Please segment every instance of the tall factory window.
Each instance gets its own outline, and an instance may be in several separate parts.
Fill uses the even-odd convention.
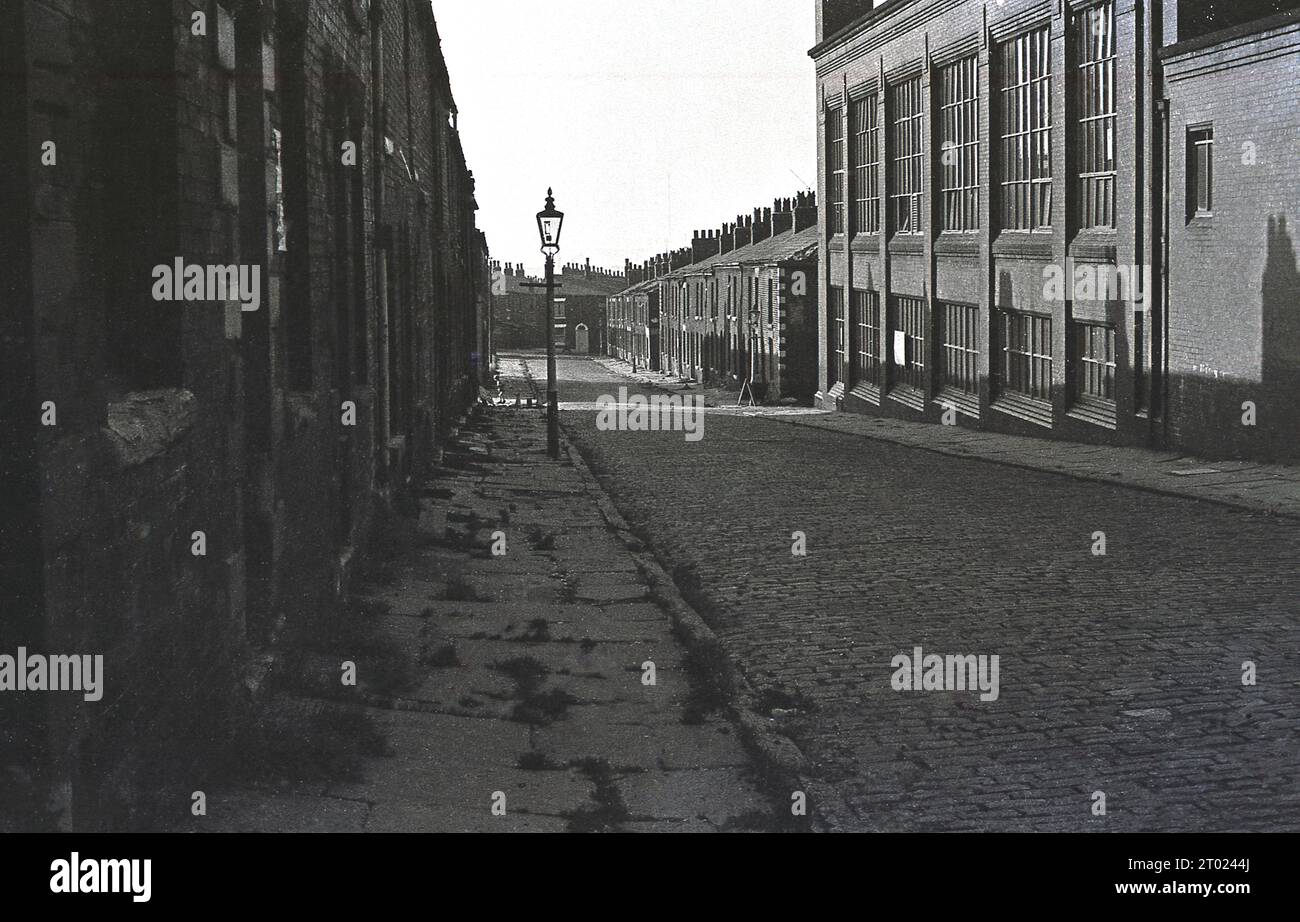
[[[971,231],[979,228],[979,159],[978,64],[976,56],[969,56],[944,67],[940,73],[940,108],[939,117],[941,136],[940,190],[943,222],[942,229],[948,231]]]
[[[841,234],[845,232],[845,204],[846,185],[844,137],[844,113],[842,108],[834,108],[827,112],[827,142],[828,188],[830,200],[829,229],[832,234]]]
[[[860,233],[875,233],[879,231],[879,135],[878,98],[875,93],[852,103],[851,116],[853,137],[852,158],[854,173],[854,189],[855,207],[853,231]]]
[[[1079,60],[1076,82],[1078,97],[1078,171],[1080,222],[1082,228],[1113,228],[1115,224],[1116,142],[1115,46],[1113,1],[1078,12],[1075,17],[1075,31]]]
[[[1002,158],[1001,206],[1002,228],[1009,230],[1031,230],[1050,227],[1052,222],[1052,79],[1049,29],[1043,28],[1021,35],[1002,46],[1001,80]]]
[[[922,232],[923,128],[924,109],[921,77],[915,77],[891,88],[891,106],[893,122],[893,171],[891,198],[893,205],[894,231],[901,234],[918,234]]]

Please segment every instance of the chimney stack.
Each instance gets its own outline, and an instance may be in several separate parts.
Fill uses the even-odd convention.
[[[746,218],[743,216],[738,216],[734,234],[733,250],[738,250],[749,245],[752,241],[752,218]]]
[[[794,222],[793,208],[789,199],[779,199],[774,202],[772,222],[772,229],[773,237],[793,230]]]
[[[718,254],[720,241],[711,231],[695,231],[692,246],[692,263],[697,263]]]
[[[818,224],[818,212],[815,192],[799,193],[796,202],[794,212],[794,230],[798,232]]]

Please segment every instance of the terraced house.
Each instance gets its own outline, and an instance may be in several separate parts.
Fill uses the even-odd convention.
[[[1206,454],[1295,456],[1300,428],[1296,385],[1300,338],[1294,219],[1300,200],[1300,150],[1294,141],[1300,128],[1300,27],[1292,0],[1246,0],[1234,3],[1179,0],[892,0],[882,3],[818,0],[816,61],[821,195],[818,400],[829,408],[1087,441],[1174,447]]]
[[[106,692],[98,704],[52,694],[0,698],[0,828],[153,829],[189,801],[247,689],[255,686],[284,623],[315,617],[343,593],[377,506],[437,462],[440,446],[478,392],[474,354],[487,351],[487,242],[475,225],[474,182],[461,150],[453,98],[430,5],[418,0],[131,0],[90,4],[53,0],[16,0],[0,5],[0,57],[5,61],[0,102],[0,161],[16,202],[0,216],[6,287],[0,325],[1,462],[9,507],[0,522],[0,579],[5,599],[0,649],[103,654]],[[258,310],[227,299],[158,302],[153,296],[153,266],[192,264],[256,268]]]
[[[752,377],[757,393],[770,399],[809,398],[815,389],[817,205],[813,193],[803,193],[740,217],[716,231],[696,231],[690,247],[657,256],[635,271],[636,283],[608,300],[612,355],[678,376],[685,380],[737,388]]]

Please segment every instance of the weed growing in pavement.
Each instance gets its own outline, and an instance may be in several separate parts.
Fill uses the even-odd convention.
[[[568,831],[575,833],[600,833],[623,832],[622,825],[630,819],[630,814],[617,787],[612,768],[606,760],[590,758],[570,763],[571,767],[578,769],[593,781],[595,790],[592,795],[593,804],[561,815],[569,820]]]
[[[677,564],[673,569],[671,576],[683,600],[700,615],[705,622],[711,626],[718,623],[720,614],[704,590],[702,581],[697,571],[692,566],[685,564]]]
[[[458,668],[461,664],[455,642],[448,642],[432,645],[426,645],[422,646],[420,657],[420,664],[430,668]]]
[[[689,691],[683,707],[682,720],[685,724],[697,725],[703,723],[709,715],[723,712],[729,707],[734,695],[734,683],[729,662],[720,645],[715,642],[687,645],[683,663],[689,682]]]
[[[549,623],[546,618],[538,618],[530,621],[527,630],[521,635],[520,640],[526,643],[546,643],[552,640]]]
[[[523,771],[537,772],[558,770],[564,767],[552,761],[548,755],[543,752],[533,750],[520,755],[517,762],[517,768]]]
[[[329,680],[318,674],[318,665],[309,654],[357,662],[359,679],[368,691],[386,697],[397,695],[414,686],[416,679],[414,662],[397,641],[380,632],[378,619],[391,614],[388,603],[352,597],[346,604],[330,605],[318,612],[304,613],[291,620],[282,638],[288,675],[297,675],[310,688],[328,689],[337,694],[345,693],[338,688],[331,663]]]
[[[808,831],[808,823],[802,818],[793,816],[786,810],[776,809],[770,812],[754,809],[729,818],[718,828],[722,832],[765,832],[796,833]]]
[[[493,664],[490,668],[503,674],[512,679],[520,692],[526,694],[536,691],[549,673],[549,669],[538,660],[532,657],[517,657]]]
[[[557,535],[553,532],[544,531],[540,526],[534,526],[528,533],[530,543],[535,550],[544,551],[550,551],[555,549]]]
[[[379,504],[371,520],[364,546],[356,567],[356,577],[362,583],[390,585],[396,580],[398,562],[413,552],[434,544],[433,538],[419,529],[419,503],[413,494],[402,491],[394,499],[392,505]]]
[[[518,657],[494,664],[491,668],[508,676],[516,683],[515,697],[519,699],[512,712],[511,719],[516,722],[539,726],[547,725],[565,717],[570,706],[577,703],[577,699],[564,690],[555,688],[543,692],[542,687],[550,669],[533,657]]]
[[[535,693],[526,697],[516,705],[512,712],[511,719],[516,722],[529,724],[535,726],[545,726],[567,717],[568,707],[578,703],[577,699],[563,689],[553,688],[547,691]]]
[[[271,704],[237,728],[228,763],[220,774],[234,783],[300,783],[320,781],[360,781],[365,756],[388,756],[392,754],[384,735],[365,712],[355,707],[307,701],[280,700]]]
[[[454,573],[447,580],[445,595],[445,600],[455,602],[478,602],[482,601],[476,589],[462,573]]]

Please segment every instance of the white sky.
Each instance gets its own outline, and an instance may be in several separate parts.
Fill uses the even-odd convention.
[[[638,263],[659,251],[689,245],[692,230],[711,228],[815,184],[816,153],[815,71],[807,52],[815,43],[814,6],[807,0],[432,0],[449,68],[467,160],[476,177],[479,227],[486,232],[493,259],[524,264],[530,272],[540,273],[542,262],[535,220],[549,185],[554,187],[558,208],[566,213],[559,263],[591,261],[594,266],[621,270],[626,257]]]

